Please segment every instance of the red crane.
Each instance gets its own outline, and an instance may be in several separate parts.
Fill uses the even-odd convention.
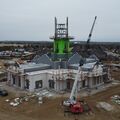
[[[86,111],[90,111],[91,110],[89,106],[86,102],[82,100],[81,102],[81,100],[77,101],[77,85],[78,79],[82,79],[80,78],[82,77],[78,78],[80,77],[78,76],[82,74],[81,70],[82,71],[81,69],[83,68],[81,68],[84,63],[82,62],[84,61],[80,62],[80,65],[79,65],[77,73],[75,79],[72,89],[69,99],[65,101],[63,101],[63,105],[67,107],[69,110],[69,112],[74,113],[82,113]]]

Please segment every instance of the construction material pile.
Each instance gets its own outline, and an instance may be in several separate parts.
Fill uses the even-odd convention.
[[[33,99],[37,101],[36,102],[39,104],[42,104],[43,102],[43,97],[47,97],[47,98],[55,96],[54,95],[54,94],[45,89],[34,93],[29,93],[24,96],[17,97],[13,99],[14,98],[10,99],[6,99],[5,101],[9,103],[11,106],[15,107],[25,102],[29,102]]]
[[[115,95],[111,97],[111,101],[115,103],[120,105],[120,96],[119,95]]]
[[[10,105],[14,107],[15,107],[23,103],[24,102],[28,102],[29,101],[29,97],[25,96],[23,97],[19,97],[12,99],[7,99],[4,101],[9,102]]]
[[[36,92],[35,93],[36,96],[47,97],[47,98],[55,96],[54,95],[54,93],[52,93],[46,89],[43,89],[43,90]]]
[[[101,108],[107,111],[111,111],[115,108],[113,106],[106,102],[98,102],[96,106],[97,108]]]

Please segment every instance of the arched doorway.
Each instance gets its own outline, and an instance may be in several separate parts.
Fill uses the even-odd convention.
[[[74,80],[75,79],[66,79],[66,86],[67,90],[71,90],[73,86]]]
[[[29,89],[30,82],[27,78],[25,81],[25,89]]]
[[[49,83],[49,88],[54,89],[54,84],[55,84],[54,80],[50,80],[48,81]]]

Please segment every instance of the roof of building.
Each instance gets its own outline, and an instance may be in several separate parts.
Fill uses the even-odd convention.
[[[91,69],[93,69],[97,62],[90,62],[92,63],[87,63],[82,66],[82,68]]]
[[[85,60],[86,63],[91,63],[96,62],[96,60],[92,58],[86,58],[86,62]]]
[[[93,54],[88,57],[97,61],[99,61],[98,57],[94,54]]]
[[[41,56],[40,55],[36,55],[33,59],[32,62],[36,63],[37,64],[44,63],[42,64],[47,64],[51,65],[51,61],[52,62],[48,56],[49,55],[45,54]]]
[[[82,69],[84,71],[89,71],[93,70],[95,65],[99,65],[99,67],[100,67],[104,66],[100,64],[96,61],[94,62],[92,62],[83,64]],[[71,63],[70,68],[77,69],[78,69],[79,64],[72,64]]]
[[[25,64],[21,64],[20,66],[20,69],[22,69],[26,72],[36,71],[41,70],[42,70],[50,68],[50,65],[46,64],[41,64],[43,63],[38,64],[34,63],[29,63]]]
[[[69,58],[68,63],[69,64],[76,64],[80,63],[81,60],[83,60],[83,57],[77,53],[74,54],[74,55]]]
[[[71,72],[73,73],[77,73],[77,70],[69,69],[46,69],[48,70],[44,70],[40,71],[42,70],[38,71],[28,72],[25,74],[30,75],[35,75],[43,73],[53,74],[57,74],[55,75],[60,74],[67,74]]]

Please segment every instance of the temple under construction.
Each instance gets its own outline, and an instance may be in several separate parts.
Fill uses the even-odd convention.
[[[70,43],[70,39],[73,39],[73,37],[69,36],[68,31],[68,17],[66,20],[66,24],[59,24],[57,23],[57,19],[55,17],[55,33],[53,37],[49,38],[54,39],[53,46],[53,52],[48,54],[45,54],[41,56],[40,55],[36,55],[32,61],[28,63],[21,64],[17,63],[15,65],[11,65],[8,69],[8,84],[12,86],[16,87],[30,91],[34,91],[45,88],[52,89],[56,91],[62,91],[71,90],[73,83],[74,82],[78,67],[80,62],[83,61],[84,63],[82,67],[82,71],[79,75],[78,85],[77,87],[79,92],[82,89],[89,89],[98,87],[110,81],[109,71],[107,67],[103,65],[95,55],[91,55],[87,58],[83,58],[82,56],[77,53],[73,53],[71,52]]]

